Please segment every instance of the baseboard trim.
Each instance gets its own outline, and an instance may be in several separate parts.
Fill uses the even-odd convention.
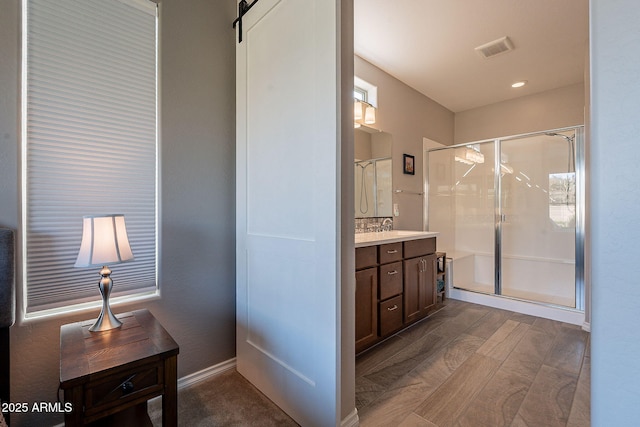
[[[584,322],[582,325],[582,329],[587,332],[590,332],[590,322]]]
[[[342,420],[340,426],[343,427],[358,427],[359,425],[359,420],[358,413],[356,408],[354,408],[352,412],[346,417]]]
[[[204,381],[223,373],[236,367],[236,357],[230,359],[196,372],[180,378],[178,379],[177,386],[178,390],[190,387]]]

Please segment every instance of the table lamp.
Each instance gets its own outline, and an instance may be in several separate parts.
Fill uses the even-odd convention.
[[[124,215],[119,214],[83,216],[83,232],[81,246],[74,267],[83,267],[102,266],[100,273],[102,277],[99,283],[99,287],[103,302],[100,314],[94,325],[88,330],[92,332],[100,332],[120,327],[122,324],[111,311],[109,304],[109,296],[112,290],[113,282],[109,275],[113,272],[106,265],[132,260],[133,256],[128,239],[125,224]]]

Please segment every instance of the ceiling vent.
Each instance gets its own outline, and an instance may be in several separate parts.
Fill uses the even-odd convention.
[[[484,58],[487,59],[500,54],[513,50],[514,48],[513,44],[507,36],[501,38],[482,45],[475,48],[475,51]]]

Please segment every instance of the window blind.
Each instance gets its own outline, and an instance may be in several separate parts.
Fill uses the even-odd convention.
[[[82,216],[114,213],[123,214],[135,260],[112,266],[114,285],[112,297],[156,292],[157,175],[157,4],[144,0],[26,0],[24,4],[23,39],[23,196],[25,312],[27,317],[63,310],[75,305],[102,301],[98,289],[99,269],[73,267],[82,240]]]

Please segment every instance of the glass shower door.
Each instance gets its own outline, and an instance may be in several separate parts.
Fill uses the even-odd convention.
[[[429,229],[439,231],[438,242],[439,250],[446,251],[448,257],[455,260],[453,287],[489,294],[494,294],[495,286],[494,238],[495,234],[495,176],[494,171],[495,143],[491,141],[429,152],[429,194],[428,203]]]
[[[501,170],[500,177],[501,204],[500,229],[500,276],[496,293],[521,299],[568,307],[576,307],[575,266],[576,195],[575,134],[573,130],[568,132],[543,134],[521,138],[500,141]]]

